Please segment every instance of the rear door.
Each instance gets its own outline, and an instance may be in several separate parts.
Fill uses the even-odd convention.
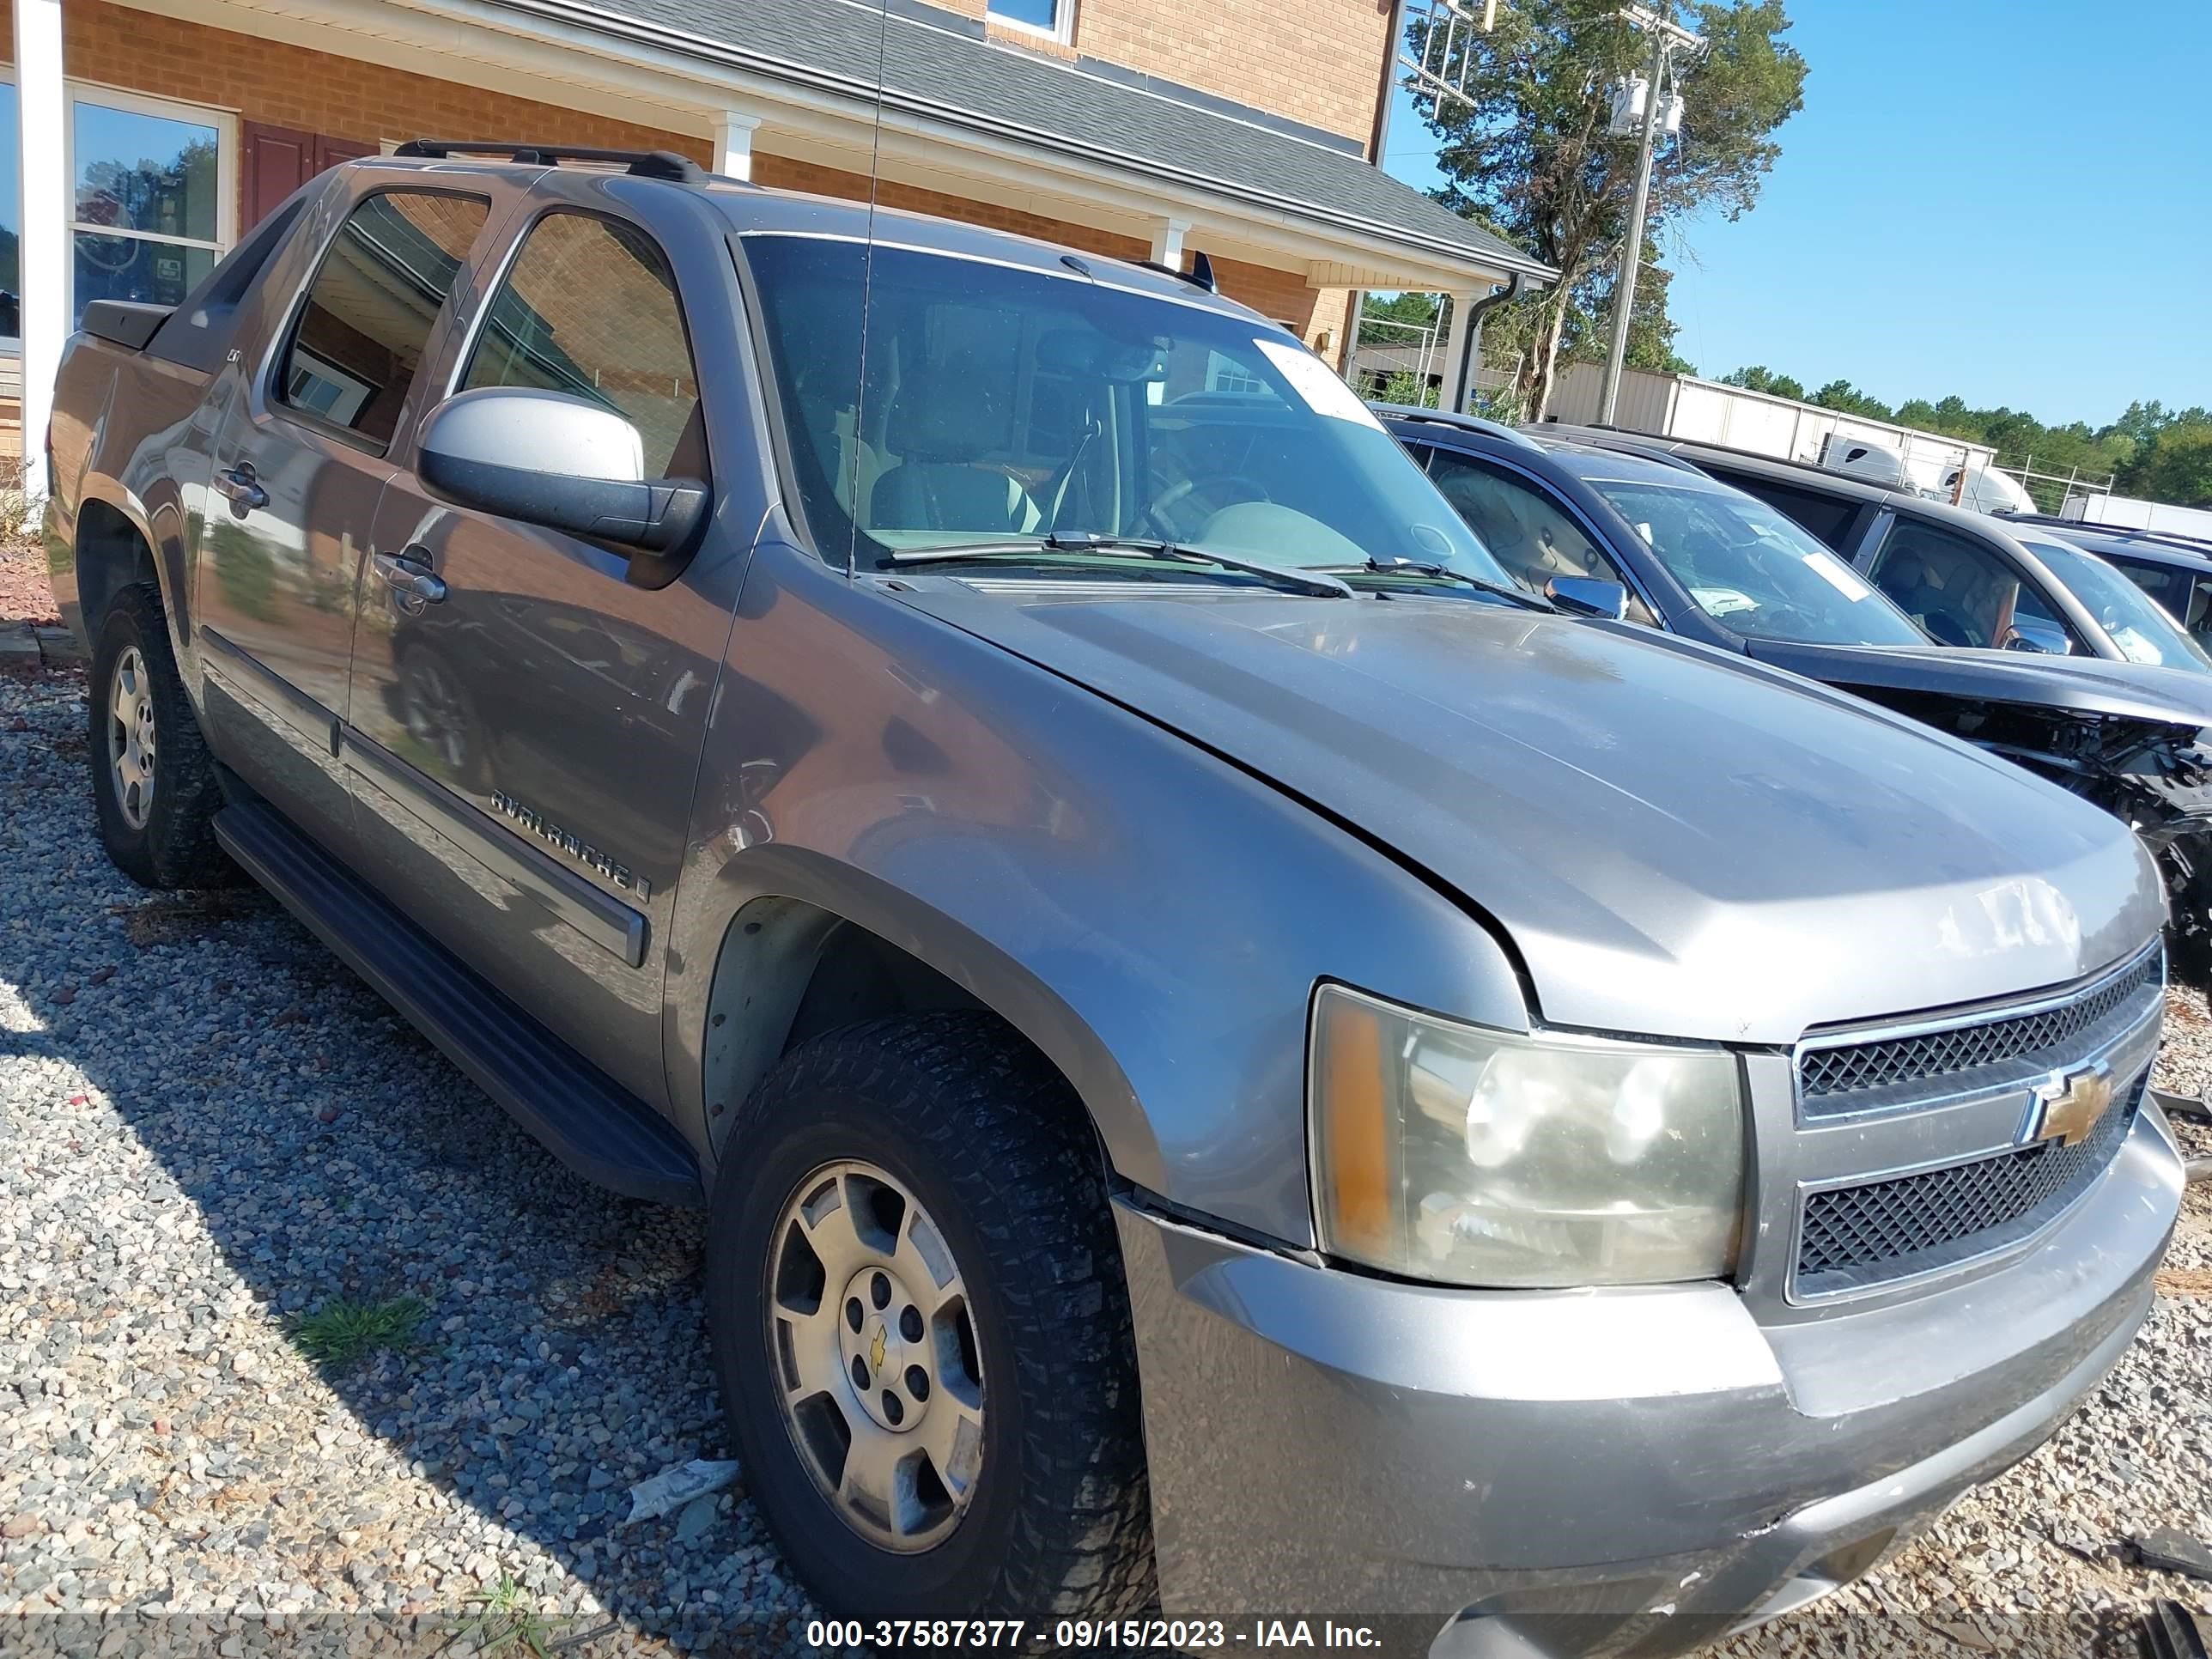
[[[344,715],[360,564],[379,499],[392,469],[386,451],[418,394],[418,377],[460,270],[491,215],[489,193],[413,184],[369,189],[306,230],[323,239],[312,276],[258,342],[262,355],[231,400],[215,438],[209,507],[199,529],[194,613],[199,658],[209,680],[208,718],[216,750],[246,781],[314,836],[337,848],[349,842],[349,793],[335,763],[337,724]]]
[[[729,546],[714,532],[682,576],[657,590],[635,585],[622,549],[441,502],[421,485],[410,454],[391,478],[372,533],[372,563],[430,576],[442,597],[428,601],[368,577],[355,654],[347,751],[378,884],[419,922],[642,1099],[661,1100],[659,951],[687,837],[691,794],[731,615],[696,585]],[[650,476],[712,477],[710,447],[691,337],[693,311],[726,331],[733,311],[734,272],[718,235],[702,252],[698,205],[667,186],[562,172],[542,181],[537,209],[495,272],[472,331],[458,338],[441,375],[441,394],[496,386],[557,390],[611,406],[640,429]],[[665,232],[670,225],[721,282],[687,311]],[[657,194],[669,222],[648,222]]]

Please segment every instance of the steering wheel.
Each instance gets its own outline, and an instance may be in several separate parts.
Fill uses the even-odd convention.
[[[1249,501],[1273,502],[1273,497],[1264,484],[1245,475],[1226,474],[1204,479],[1187,478],[1157,493],[1140,520],[1171,540],[1180,533],[1164,514],[1202,490],[1201,502],[1212,501],[1198,522],[1203,522],[1227,507]],[[1151,476],[1155,482],[1161,476],[1155,472]]]

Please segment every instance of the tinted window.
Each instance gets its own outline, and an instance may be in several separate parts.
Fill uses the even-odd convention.
[[[1577,576],[1620,583],[1631,588],[1627,618],[1650,626],[1656,621],[1618,567],[1572,520],[1565,507],[1534,486],[1468,458],[1443,450],[1429,451],[1429,473],[1443,495],[1510,573],[1538,593],[1554,575]]]
[[[2212,632],[2212,573],[2138,561],[2122,555],[2104,555],[2108,562],[2123,572],[2173,617],[2199,639]]]
[[[1720,479],[1760,498],[1783,512],[1828,547],[1848,556],[1852,528],[1859,514],[1858,503],[1750,474],[1735,474],[1707,465],[1704,469]]]
[[[1073,548],[1088,538],[1158,540],[1288,566],[1349,567],[1364,580],[1366,559],[1431,561],[1501,584],[1505,574],[1342,380],[1291,337],[1226,308],[1126,289],[1075,267],[1034,270],[904,248],[783,235],[748,236],[744,252],[757,284],[799,502],[818,551],[841,565],[851,546],[864,562],[979,542],[1045,567],[1106,562],[1155,577],[1164,567],[1132,550]]]
[[[532,229],[501,284],[463,380],[463,387],[522,386],[568,392],[608,407],[631,421],[641,434],[647,476],[704,476],[708,471],[699,426],[698,385],[672,273],[657,246],[632,226],[580,213],[562,212],[546,216]]]
[[[1810,642],[1903,647],[1926,645],[1916,627],[1854,569],[1776,507],[1747,495],[1684,476],[1685,483],[1590,478],[1586,481],[1635,529],[1701,609],[1723,626],[1745,636]]]
[[[2036,644],[2068,651],[2080,647],[2033,590],[2024,588],[2015,570],[1993,550],[1961,534],[1901,515],[1888,534],[1870,572],[1878,587],[1942,644],[1991,648],[2005,644],[2022,622],[2039,624],[2027,636]]]
[[[483,198],[394,191],[369,197],[356,208],[338,232],[313,282],[274,384],[276,400],[384,445],[389,441],[454,279],[489,215]]]

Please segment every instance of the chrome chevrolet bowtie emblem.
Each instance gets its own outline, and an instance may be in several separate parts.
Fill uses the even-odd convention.
[[[2037,1089],[2024,1140],[2030,1143],[2055,1139],[2063,1146],[2071,1146],[2087,1138],[2112,1102],[2113,1087],[2110,1072],[2101,1065],[2081,1071],[2057,1076]]]

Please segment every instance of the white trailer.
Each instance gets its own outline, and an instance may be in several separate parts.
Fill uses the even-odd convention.
[[[1994,447],[1887,422],[1868,419],[1698,377],[1630,369],[1624,371],[1614,423],[1624,429],[1733,447],[1780,459],[1805,461],[1873,477],[1866,464],[1879,454],[1881,465],[1901,466],[1904,487],[1939,493],[1963,465],[1971,475],[1988,471],[1996,458]],[[1597,418],[1601,371],[1596,365],[1572,364],[1564,369],[1554,387],[1547,418],[1586,425]],[[1855,465],[1843,461],[1856,448],[1865,452]]]
[[[2191,537],[2212,538],[2212,510],[2182,507],[2112,495],[2106,492],[2087,492],[2071,496],[2062,505],[2061,516],[2072,520],[2163,532]]]

